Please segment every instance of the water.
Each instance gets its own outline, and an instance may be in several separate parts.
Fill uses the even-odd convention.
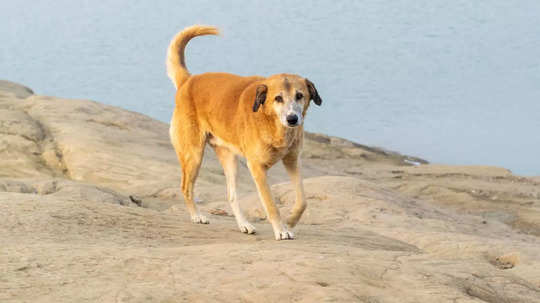
[[[286,1],[101,1],[1,1],[0,5],[0,77],[28,85],[38,93],[63,97],[91,99],[137,111],[168,122],[173,106],[174,88],[166,76],[164,63],[167,45],[176,31],[194,23],[218,25],[224,34],[219,37],[202,37],[192,40],[187,50],[187,63],[191,72],[224,71],[245,75],[290,72],[306,76],[315,83],[323,99],[323,107],[311,107],[305,126],[310,131],[326,133],[424,158],[433,162],[455,164],[481,164],[502,166],[522,175],[540,175],[540,7],[540,1],[514,0],[473,1],[467,0],[443,1],[424,0],[410,1],[338,1],[332,2]]]

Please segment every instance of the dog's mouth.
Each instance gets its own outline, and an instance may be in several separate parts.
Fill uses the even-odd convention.
[[[299,126],[299,124],[298,123],[292,124],[291,123],[287,123],[287,127],[291,128],[295,128]]]

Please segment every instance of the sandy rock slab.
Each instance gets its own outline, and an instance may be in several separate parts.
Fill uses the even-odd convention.
[[[489,167],[432,165],[420,159],[319,134],[306,134],[303,170],[308,208],[299,225],[294,230],[297,240],[275,242],[244,162],[240,161],[238,186],[241,205],[258,231],[254,236],[239,233],[226,198],[225,181],[221,167],[211,150],[207,152],[196,188],[201,211],[210,218],[211,225],[191,224],[179,191],[180,170],[168,137],[168,125],[137,113],[87,100],[74,100],[36,95],[31,89],[8,81],[0,82],[0,302],[349,302],[540,302],[540,211],[539,179],[514,176],[506,169]],[[284,218],[294,203],[294,191],[282,166],[278,164],[270,172],[273,194]]]
[[[189,224],[186,213],[171,214],[135,207],[81,200],[71,201],[29,193],[2,193],[0,197],[0,206],[4,219],[0,226],[0,259],[1,265],[0,300],[4,302],[115,301],[137,302],[142,301],[231,301],[322,300],[326,298],[350,300],[361,294],[364,283],[372,280],[377,285],[367,287],[373,292],[386,283],[379,277],[396,257],[418,251],[415,247],[395,240],[379,237],[368,231],[362,231],[345,237],[317,229],[302,231],[302,240],[281,242],[271,241],[271,229],[265,224],[257,224],[261,234],[254,236],[247,236],[237,231],[232,218],[226,220],[214,215],[209,226]],[[376,259],[380,260],[376,266],[369,265]],[[324,235],[324,241],[318,240]]]
[[[488,231],[473,231],[483,225],[475,217],[455,219],[453,212],[441,212],[424,203],[400,199],[396,194],[378,190],[373,184],[350,177],[321,177],[306,180],[306,188],[325,199],[310,198],[310,211],[305,222],[296,229],[297,241],[273,241],[271,227],[263,221],[254,222],[259,234],[249,236],[238,232],[233,218],[216,215],[210,215],[211,225],[191,224],[185,211],[180,206],[173,211],[157,211],[135,206],[60,197],[50,194],[10,192],[0,193],[0,210],[4,217],[0,224],[1,302],[96,302],[121,301],[125,302],[234,301],[263,302],[288,301],[311,302],[318,301],[359,302],[430,302],[434,297],[439,302],[479,302],[535,302],[540,294],[538,274],[540,248],[536,239],[517,235],[505,224]],[[491,255],[511,248],[521,254],[522,262],[510,270],[493,265]],[[282,195],[284,213],[289,203],[287,196],[290,184],[278,184],[273,188]],[[332,205],[349,206],[348,215],[338,217]],[[422,220],[411,215],[411,205],[423,214]],[[346,198],[349,189],[357,199]],[[249,195],[243,202],[249,204]],[[512,240],[505,239],[509,232]]]

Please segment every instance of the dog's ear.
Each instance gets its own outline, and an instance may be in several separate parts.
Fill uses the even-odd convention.
[[[311,100],[313,100],[315,104],[319,106],[322,104],[322,100],[319,95],[314,85],[310,80],[306,79],[305,79],[308,90],[311,97]]]
[[[257,112],[259,107],[265,103],[267,91],[268,90],[267,86],[263,84],[260,85],[258,85],[256,89],[256,94],[253,106],[253,112]]]

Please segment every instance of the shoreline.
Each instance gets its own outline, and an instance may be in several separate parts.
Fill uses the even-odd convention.
[[[397,156],[402,156],[409,159],[412,165],[421,164],[428,164],[428,163],[441,165],[458,166],[468,166],[491,167],[505,168],[517,176],[531,178],[540,178],[540,175],[534,174],[522,174],[516,173],[511,169],[500,165],[492,164],[469,164],[455,163],[451,164],[449,163],[426,160],[419,156],[415,156],[411,154],[407,154],[397,150],[389,149],[383,146],[362,144],[358,141],[336,135],[331,135],[323,133],[305,130],[307,137],[311,134],[322,138],[317,140],[323,140],[329,142],[329,140],[348,142],[347,144],[352,144],[367,150],[370,150],[374,152],[386,154],[393,154]],[[34,94],[34,91],[30,88],[21,84],[7,80],[0,79],[0,90],[5,89],[13,89],[23,94]],[[73,100],[87,100],[100,103],[109,106],[144,115],[146,114],[115,105],[111,105],[90,99],[66,98]],[[165,121],[149,116],[152,119],[168,124],[168,121]],[[61,98],[63,97],[47,96],[51,98]]]

